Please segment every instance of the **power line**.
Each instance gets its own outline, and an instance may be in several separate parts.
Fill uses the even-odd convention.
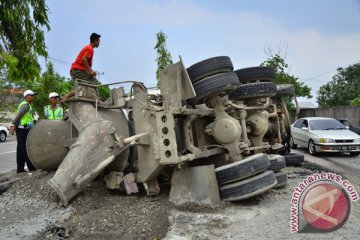
[[[332,71],[328,71],[324,73],[311,77],[304,80],[302,81],[308,81],[322,76],[327,75],[330,73],[334,72],[335,71],[337,70],[330,70]]]
[[[335,72],[333,71],[337,71],[338,67],[337,69],[334,70],[334,69],[320,74],[318,75],[313,76],[313,77],[308,78],[304,80],[301,81],[308,81],[322,76],[327,75],[330,73]],[[340,68],[348,67],[350,65],[360,62],[360,60],[356,60],[358,61],[350,62],[352,63],[345,65],[347,66],[343,66]]]
[[[59,63],[61,63],[65,65],[69,66],[72,64],[70,63],[69,62],[58,59],[48,56],[47,58],[48,58],[55,61]]]

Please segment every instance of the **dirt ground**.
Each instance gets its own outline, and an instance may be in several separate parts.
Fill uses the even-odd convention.
[[[263,194],[244,201],[233,203],[225,203],[215,209],[196,208],[176,209],[168,201],[169,187],[165,184],[160,195],[153,197],[146,196],[142,190],[139,195],[128,196],[124,193],[107,190],[103,181],[94,181],[65,208],[59,205],[59,200],[57,196],[47,183],[54,173],[38,171],[31,175],[24,174],[16,175],[22,178],[8,190],[0,196],[0,227],[0,239],[143,239],[197,239],[201,240],[210,239],[352,239],[358,239],[360,220],[360,202],[353,203],[351,215],[346,224],[336,232],[325,234],[290,234],[290,201],[292,190],[307,175],[324,170],[310,163],[305,163],[303,167],[289,167],[285,169],[289,174],[288,187],[277,190],[273,189]]]

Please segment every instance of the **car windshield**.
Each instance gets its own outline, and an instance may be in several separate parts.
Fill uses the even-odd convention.
[[[345,129],[344,125],[342,124],[338,121],[334,119],[321,119],[317,120],[310,120],[310,129],[313,130],[334,130]]]

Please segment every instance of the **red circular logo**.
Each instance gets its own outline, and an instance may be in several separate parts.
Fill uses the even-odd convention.
[[[329,182],[329,183],[320,182],[320,183],[310,186],[303,199],[302,203],[302,207],[303,215],[306,221],[312,226],[317,229],[322,230],[328,232],[333,231],[337,229],[343,225],[346,221],[349,215],[350,211],[350,201],[347,195],[342,188],[340,188],[336,185]]]

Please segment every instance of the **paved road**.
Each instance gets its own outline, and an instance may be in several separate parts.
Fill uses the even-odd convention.
[[[321,154],[316,157],[309,155],[309,154],[306,148],[300,148],[291,151],[295,153],[299,152],[305,155],[305,159],[314,163],[322,166],[326,168],[334,170],[334,172],[340,173],[349,177],[353,177],[356,185],[360,186],[360,156],[351,156],[345,153],[341,153]]]
[[[360,155],[358,156],[350,156],[350,154],[346,153],[328,153],[324,154],[319,154],[318,157],[325,159],[333,163],[342,167],[350,170],[351,171],[358,171],[359,174],[360,172]],[[307,149],[305,148],[298,148],[298,150],[304,153],[308,153]]]
[[[16,136],[9,136],[6,142],[0,142],[0,173],[6,173],[12,170],[16,169],[16,148],[17,144],[16,140]]]

